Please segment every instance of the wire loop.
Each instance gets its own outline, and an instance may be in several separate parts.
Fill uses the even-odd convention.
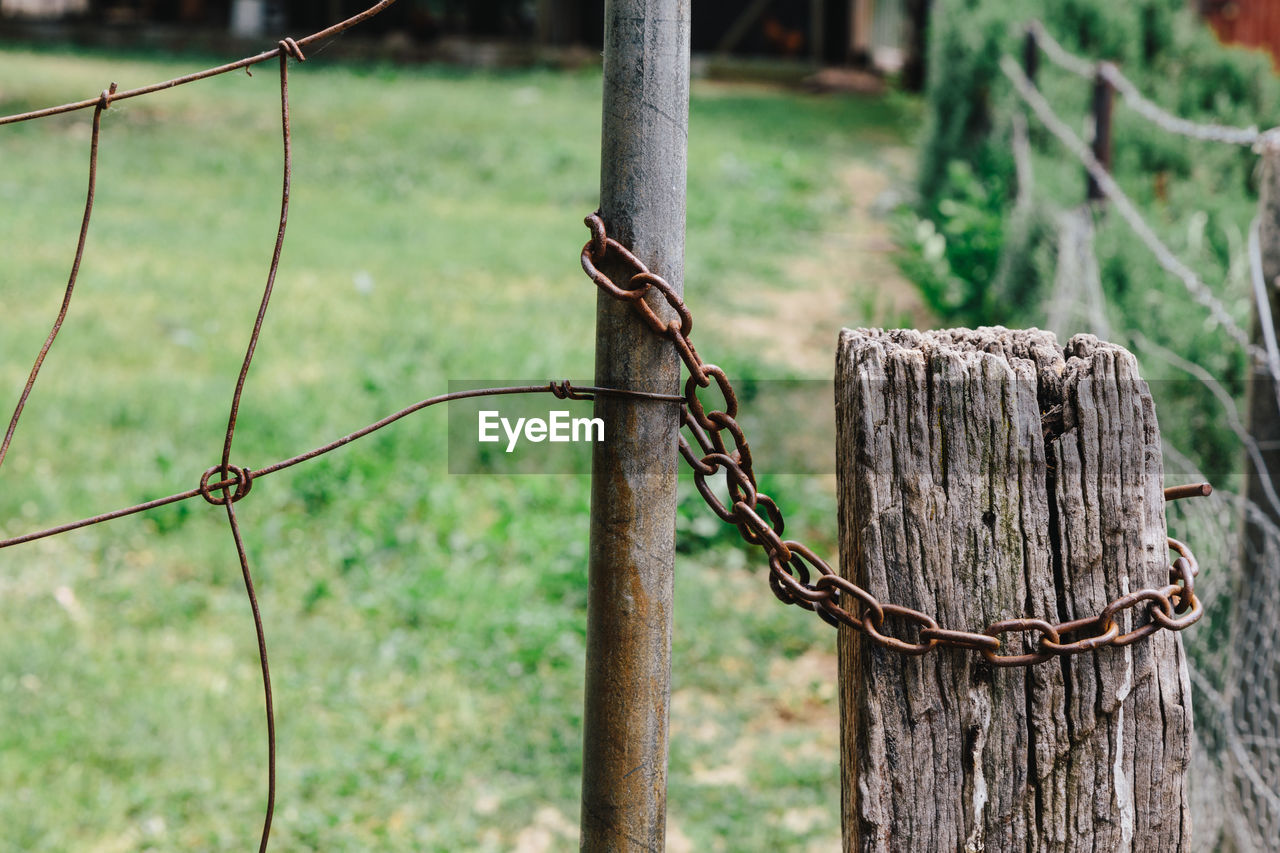
[[[298,43],[292,37],[286,37],[278,42],[279,48],[282,56],[291,56],[299,62],[306,62],[306,57]]]

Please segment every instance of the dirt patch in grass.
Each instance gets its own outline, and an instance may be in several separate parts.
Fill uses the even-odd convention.
[[[807,375],[830,375],[838,331],[847,326],[932,327],[933,320],[914,286],[900,273],[891,256],[895,249],[884,209],[889,196],[909,167],[912,150],[895,146],[879,153],[876,161],[856,161],[843,168],[837,176],[841,193],[846,197],[846,215],[829,221],[815,251],[795,256],[782,267],[789,287],[782,289],[755,286],[750,308],[715,321],[733,324],[737,337],[749,341],[765,360],[786,366]]]

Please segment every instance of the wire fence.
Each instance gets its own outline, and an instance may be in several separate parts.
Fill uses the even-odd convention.
[[[1280,646],[1273,627],[1280,622],[1280,603],[1270,591],[1280,586],[1280,504],[1264,448],[1239,413],[1236,399],[1206,368],[1134,331],[1121,331],[1138,351],[1183,373],[1205,387],[1219,407],[1221,419],[1236,438],[1263,504],[1220,488],[1208,500],[1173,505],[1169,523],[1206,544],[1201,557],[1214,565],[1197,588],[1206,608],[1219,614],[1187,642],[1191,661],[1189,676],[1196,700],[1196,739],[1191,777],[1195,850],[1280,851]],[[1242,348],[1257,371],[1280,396],[1280,362],[1259,241],[1260,219],[1251,222],[1247,249],[1251,296],[1261,340],[1256,340],[1234,320],[1212,288],[1164,243],[1088,144],[1075,133],[1014,59],[1004,55],[999,64],[1022,104],[1076,161],[1162,269],[1182,283],[1190,297]],[[1027,27],[1028,37],[1056,67],[1089,81],[1100,80],[1122,94],[1125,104],[1161,131],[1204,142],[1247,146],[1264,155],[1278,132],[1189,121],[1158,107],[1111,63],[1092,61],[1067,52],[1038,21]],[[1063,233],[1050,315],[1054,322],[1098,330],[1111,326],[1092,243],[1093,211],[1086,205],[1061,215]],[[1189,455],[1165,441],[1166,469],[1195,477],[1203,476]],[[1031,156],[1016,124],[1013,139],[1020,180],[1031,186]]]
[[[1067,52],[1041,23],[1037,21],[1028,25],[1028,31],[1046,57],[1056,66],[1084,79],[1102,78],[1124,97],[1128,106],[1150,122],[1166,132],[1197,140],[1250,147],[1258,143],[1264,135],[1257,127],[1239,128],[1219,124],[1195,122],[1177,116],[1160,107],[1143,95],[1137,86],[1124,75],[1115,64],[1108,62],[1094,62]]]
[[[1033,113],[1070,153],[1078,159],[1104,195],[1164,269],[1183,283],[1190,296],[1209,312],[1211,320],[1219,325],[1254,358],[1271,368],[1267,352],[1253,342],[1249,333],[1238,324],[1214,292],[1191,267],[1176,256],[1159,237],[1086,143],[1059,118],[1049,103],[1029,79],[1015,60],[1005,55],[1001,60],[1001,69]],[[1275,378],[1280,378],[1280,368],[1276,368]]]
[[[199,497],[225,512],[252,615],[261,672],[266,727],[267,771],[265,809],[258,850],[267,849],[276,801],[276,730],[266,634],[236,507],[264,477],[322,456],[428,407],[469,397],[549,393],[559,398],[584,400],[604,394],[682,406],[684,422],[701,452],[682,438],[681,451],[711,509],[769,555],[771,587],[780,599],[813,610],[830,622],[852,625],[886,647],[915,655],[945,644],[980,652],[990,661],[1006,665],[1032,664],[1110,643],[1136,642],[1161,627],[1180,631],[1202,612],[1192,589],[1197,561],[1178,543],[1170,543],[1182,556],[1173,563],[1170,586],[1147,596],[1151,623],[1120,638],[1107,614],[1086,621],[1101,634],[1065,644],[1042,637],[1035,653],[1011,657],[999,656],[1000,634],[1027,630],[998,623],[982,633],[943,629],[928,615],[882,602],[842,578],[801,543],[782,539],[782,518],[775,503],[757,489],[746,438],[734,420],[737,403],[723,371],[699,358],[688,337],[693,318],[670,286],[606,236],[600,219],[590,216],[591,239],[583,251],[583,266],[602,289],[633,305],[656,332],[670,340],[691,372],[684,395],[653,394],[557,382],[462,391],[421,400],[365,427],[306,452],[257,469],[235,464],[234,449],[241,404],[272,297],[289,220],[293,154],[290,123],[289,64],[306,60],[305,50],[378,14],[395,0],[384,0],[355,16],[303,39],[283,38],[275,49],[197,73],[123,92],[113,84],[96,98],[0,118],[0,125],[28,121],[83,109],[92,109],[87,194],[73,261],[60,309],[31,369],[0,444],[0,468],[4,463],[41,371],[71,308],[93,216],[103,113],[116,103],[277,59],[279,70],[282,182],[279,223],[263,290],[233,391],[218,461],[204,472],[196,486],[168,496],[1,540],[1,550]],[[1164,268],[1181,281],[1193,299],[1255,359],[1280,380],[1280,359],[1273,339],[1258,347],[1234,320],[1209,286],[1163,244],[1086,144],[1070,131],[1013,61],[1005,57],[1001,67],[1036,116],[1082,164]],[[1258,759],[1257,744],[1277,739],[1275,714],[1262,717],[1270,728],[1242,733],[1235,710],[1241,695],[1203,669],[1194,680],[1212,707],[1233,722],[1223,729],[1224,743],[1243,781],[1231,789],[1273,816],[1273,824],[1280,828],[1280,765]],[[1112,85],[1133,95],[1129,100],[1172,132],[1188,132],[1191,124],[1159,111],[1126,80]],[[608,251],[630,260],[635,271],[627,287],[619,287],[594,269]],[[1067,69],[1087,76],[1095,66],[1065,52],[1041,30],[1041,45]],[[887,613],[918,624],[919,642],[912,643],[881,632]],[[724,410],[706,409],[696,394],[714,380],[725,397]],[[1226,494],[1187,523],[1213,529],[1212,513],[1241,499]],[[668,323],[642,297],[655,289],[678,318]],[[705,478],[723,471],[729,506],[714,495]],[[1240,141],[1249,130],[1218,129],[1211,138],[1223,142]],[[1148,590],[1111,603],[1108,612],[1135,606]],[[1269,538],[1259,559],[1279,552]],[[1221,581],[1210,589],[1214,598],[1225,598]],[[1274,689],[1273,679],[1258,681],[1263,691]],[[1105,305],[1099,296],[1094,313],[1105,316]],[[1255,454],[1259,474],[1266,473],[1260,454]],[[1280,502],[1272,491],[1269,496],[1279,513]],[[1077,632],[1082,626],[1073,624],[1062,632]]]
[[[0,118],[0,125],[29,121],[83,109],[92,109],[87,194],[71,270],[58,314],[33,364],[0,443],[0,468],[4,463],[44,363],[56,341],[71,308],[93,216],[103,113],[118,101],[151,94],[278,58],[283,172],[279,221],[266,281],[233,392],[219,462],[206,470],[194,488],[109,512],[0,540],[1,550],[200,497],[208,503],[224,509],[238,559],[254,625],[262,681],[267,741],[267,778],[264,817],[257,849],[267,850],[276,802],[276,725],[265,629],[239,519],[235,505],[249,494],[254,484],[264,477],[314,459],[367,436],[407,416],[431,406],[466,398],[519,394],[550,394],[561,399],[589,400],[601,393],[643,400],[680,404],[684,397],[587,386],[573,386],[569,381],[469,390],[435,396],[406,407],[363,428],[314,449],[256,470],[232,463],[241,401],[271,301],[288,224],[292,174],[292,139],[289,114],[288,70],[290,61],[305,62],[304,48],[339,34],[376,15],[395,1],[383,0],[363,12],[304,39],[281,39],[276,49],[204,71],[131,90],[119,91],[114,83],[96,98]]]

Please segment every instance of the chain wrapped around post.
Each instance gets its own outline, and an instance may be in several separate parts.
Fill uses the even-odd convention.
[[[927,613],[879,600],[874,594],[837,574],[826,561],[800,542],[783,538],[784,518],[776,502],[758,489],[748,442],[738,422],[738,398],[723,369],[702,360],[690,338],[693,322],[691,311],[665,280],[653,273],[623,245],[609,236],[598,211],[585,219],[591,234],[581,253],[582,269],[603,292],[632,305],[655,333],[670,340],[690,373],[685,385],[682,421],[694,443],[681,434],[678,449],[693,472],[695,485],[711,510],[724,521],[737,526],[744,540],[763,549],[768,559],[770,587],[779,600],[812,611],[832,626],[849,625],[884,647],[908,655],[923,655],[940,646],[973,650],[995,666],[1023,666],[1110,646],[1128,646],[1161,629],[1180,631],[1195,623],[1204,612],[1193,588],[1199,567],[1193,552],[1182,542],[1168,537],[1169,549],[1178,555],[1170,565],[1167,586],[1138,590],[1114,599],[1095,616],[1054,624],[1035,618],[1010,618],[993,623],[980,632],[943,628]],[[598,268],[611,253],[634,272],[621,287]],[[1029,653],[1001,654],[1005,634],[1036,636]],[[1165,501],[1210,494],[1208,483],[1165,488]],[[1149,621],[1122,634],[1118,616],[1143,605]],[[915,641],[900,638],[888,630],[888,622],[918,625]],[[710,388],[714,380],[724,407],[708,408],[698,391]],[[716,495],[708,480],[723,471],[729,504]],[[645,299],[654,290],[675,315],[664,321],[660,308]]]

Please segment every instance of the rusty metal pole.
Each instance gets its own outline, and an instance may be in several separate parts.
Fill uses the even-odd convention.
[[[606,442],[594,445],[591,503],[581,850],[591,851],[661,851],[664,847],[679,407],[601,396],[595,401],[595,415],[606,423]],[[608,0],[605,7],[601,212],[609,234],[632,248],[638,258],[682,293],[689,77],[690,0]],[[596,383],[610,387],[679,394],[681,365],[671,342],[654,334],[628,305],[602,293],[597,298]],[[602,264],[602,271],[626,282],[626,271]]]

